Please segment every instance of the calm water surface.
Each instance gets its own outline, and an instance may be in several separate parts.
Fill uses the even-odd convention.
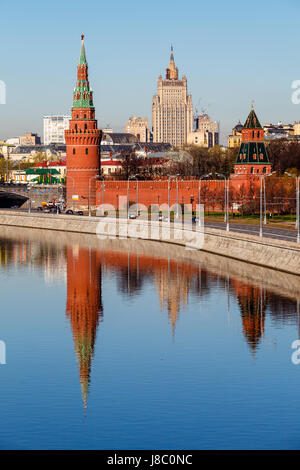
[[[96,248],[80,243],[55,241],[44,234],[39,240],[16,230],[0,238],[0,270],[1,294],[0,339],[6,343],[6,364],[0,365],[0,449],[300,449],[300,366],[292,363],[292,342],[299,337],[299,310],[300,288],[298,280],[286,290],[283,284],[287,277],[278,278],[276,288],[270,286],[268,271],[251,268],[252,282],[247,281],[243,268],[236,270],[233,262],[227,262],[229,271],[209,267],[211,260],[191,262],[169,256],[156,256],[151,251],[140,253],[120,247],[100,246]]]

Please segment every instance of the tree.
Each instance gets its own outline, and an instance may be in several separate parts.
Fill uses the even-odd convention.
[[[284,138],[280,139],[276,139],[271,141],[267,144],[267,150],[269,157],[270,161],[272,164],[273,170],[277,172],[277,174],[282,174],[289,169],[296,169],[299,173],[300,169],[300,141],[290,140]]]

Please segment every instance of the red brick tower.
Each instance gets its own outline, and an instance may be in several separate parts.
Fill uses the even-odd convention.
[[[82,35],[80,58],[77,70],[77,81],[73,96],[72,118],[70,121],[69,129],[65,131],[65,135],[67,154],[66,167],[67,165],[67,202],[69,206],[72,204],[72,195],[78,195],[78,200],[75,207],[84,209],[89,206],[89,191],[91,195],[91,207],[95,206],[95,196],[96,180],[100,173],[100,146],[102,135],[102,131],[97,128],[97,120],[95,120],[95,109],[93,103],[93,93],[89,86],[88,75],[88,68],[85,51],[84,42],[84,36]]]
[[[259,175],[271,173],[271,165],[269,161],[267,152],[264,141],[264,131],[257,117],[252,104],[251,110],[242,130],[242,141],[237,160],[234,166],[234,170],[235,174],[246,175]]]

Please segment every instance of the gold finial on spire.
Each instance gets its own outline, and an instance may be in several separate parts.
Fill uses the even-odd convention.
[[[81,37],[82,42],[84,39],[84,34],[82,32]]]
[[[254,110],[254,100],[252,100],[251,103],[251,110]]]

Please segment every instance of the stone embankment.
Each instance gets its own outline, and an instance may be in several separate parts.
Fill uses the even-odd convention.
[[[127,232],[133,238],[137,238],[157,241],[185,247],[189,258],[196,256],[196,250],[191,250],[191,236],[195,235],[195,231],[172,225],[169,232],[165,222],[157,223],[155,227],[150,229],[150,223],[146,221],[119,219],[93,217],[46,214],[28,214],[9,211],[0,211],[0,225],[10,226],[86,234],[94,234],[103,239],[114,230],[123,238],[127,238]],[[300,275],[300,247],[297,243],[258,237],[259,236],[223,231],[206,227],[200,252],[207,252],[293,274]]]

